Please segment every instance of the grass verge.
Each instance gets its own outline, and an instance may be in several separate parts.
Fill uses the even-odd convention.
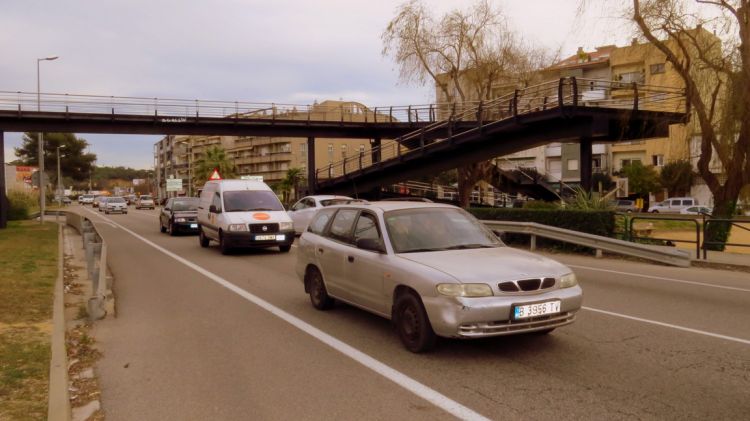
[[[45,419],[47,414],[47,397],[48,391],[52,306],[57,269],[58,244],[57,225],[53,223],[40,224],[32,221],[10,221],[6,230],[0,230],[0,420]]]

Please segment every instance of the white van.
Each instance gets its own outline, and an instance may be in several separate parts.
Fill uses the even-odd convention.
[[[653,213],[680,213],[683,209],[694,206],[699,206],[698,202],[694,198],[688,197],[674,197],[653,205],[649,208],[648,212]]]
[[[267,247],[278,246],[282,252],[288,252],[294,240],[293,223],[275,194],[268,185],[261,181],[239,180],[218,180],[206,182],[202,190],[197,210],[199,229],[199,239],[201,247],[208,247],[211,240],[217,241],[223,254],[227,254],[233,247]]]

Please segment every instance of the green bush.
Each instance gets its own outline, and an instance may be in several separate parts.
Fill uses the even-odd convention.
[[[548,202],[541,200],[528,200],[523,205],[523,209],[559,209],[559,204],[555,202]]]
[[[559,209],[526,209],[504,208],[470,208],[469,212],[481,220],[494,220],[528,222],[532,222],[607,237],[613,237],[615,230],[615,211],[590,211]],[[539,238],[537,245],[569,249],[583,249],[577,246]],[[528,243],[528,235],[514,234],[507,234],[506,241],[510,243]]]
[[[37,197],[34,195],[28,192],[16,190],[11,190],[6,194],[9,202],[8,220],[22,220],[29,219],[31,212],[38,210],[37,201]]]

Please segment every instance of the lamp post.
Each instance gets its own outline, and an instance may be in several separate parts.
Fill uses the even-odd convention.
[[[40,223],[44,224],[45,200],[44,175],[44,149],[42,132],[38,132],[38,145],[39,179],[40,201]],[[37,98],[38,112],[42,111],[41,110],[40,87],[40,61],[49,61],[56,60],[59,56],[51,56],[43,58],[37,58]]]
[[[66,145],[61,145],[57,147],[57,194],[59,205],[62,206],[63,187],[62,186],[61,178],[60,149],[64,149]]]

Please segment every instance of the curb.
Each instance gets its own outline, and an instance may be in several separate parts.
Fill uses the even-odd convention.
[[[67,357],[65,341],[66,332],[64,314],[63,267],[64,263],[63,224],[58,224],[58,276],[55,282],[53,308],[53,327],[51,341],[51,351],[48,408],[48,414],[47,419],[51,421],[70,421],[70,405],[68,387],[68,374]]]

